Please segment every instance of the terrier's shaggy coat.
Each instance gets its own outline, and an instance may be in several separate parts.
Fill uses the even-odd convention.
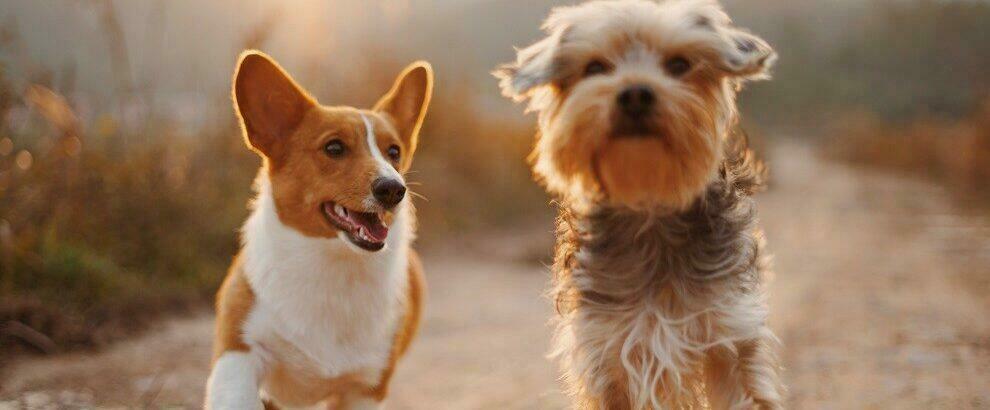
[[[765,324],[767,309],[759,282],[769,268],[762,233],[756,225],[756,210],[750,195],[762,185],[762,168],[742,146],[733,150],[702,197],[687,210],[657,216],[624,208],[603,206],[583,214],[564,208],[558,222],[558,242],[554,267],[555,286],[553,292],[559,313],[556,346],[574,393],[590,401],[582,402],[583,407],[624,409],[658,408],[708,400],[713,408],[747,408],[758,402],[770,408],[779,407],[780,389],[772,347],[775,338]],[[702,392],[706,382],[709,390],[707,400]]]
[[[762,186],[763,168],[746,147],[744,138],[733,133],[739,120],[734,97],[744,81],[765,78],[776,56],[764,40],[734,26],[715,0],[620,0],[592,2],[554,10],[544,25],[548,37],[520,51],[516,62],[496,70],[504,93],[518,101],[529,100],[530,109],[539,113],[540,134],[532,158],[536,175],[561,199],[553,294],[559,311],[554,354],[559,359],[576,406],[582,409],[712,408],[782,408],[783,389],[772,347],[776,340],[766,323],[768,311],[761,283],[769,268],[751,194]]]

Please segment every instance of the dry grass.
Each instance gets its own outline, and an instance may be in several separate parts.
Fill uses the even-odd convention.
[[[544,218],[551,214],[548,198],[542,189],[532,181],[530,170],[525,160],[533,144],[534,127],[529,118],[508,120],[486,116],[476,104],[472,104],[468,92],[447,91],[435,99],[413,168],[415,172],[409,179],[422,184],[415,187],[427,200],[418,202],[422,226],[422,236],[427,241],[438,239],[436,235],[447,235],[503,226],[516,222]],[[446,90],[462,90],[455,87]]]
[[[934,179],[950,186],[968,198],[977,197],[990,200],[990,187],[987,183],[990,178],[990,98],[986,98],[970,115],[958,120],[926,118],[915,120],[905,125],[895,125],[882,121],[873,115],[862,113],[848,116],[836,134],[828,139],[828,154],[861,165],[892,169]]]

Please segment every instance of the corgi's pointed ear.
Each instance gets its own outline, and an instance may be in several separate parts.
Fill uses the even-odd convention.
[[[299,124],[309,109],[317,105],[316,101],[310,96],[270,57],[259,51],[249,50],[241,54],[234,72],[233,85],[233,100],[247,143],[256,150],[269,157],[273,156],[277,140],[291,134]]]
[[[405,68],[397,78],[391,90],[380,99],[374,106],[374,110],[388,116],[394,123],[402,141],[406,145],[404,158],[411,158],[417,144],[418,134],[427,111],[432,94],[433,82],[433,71],[431,65],[424,61],[417,61]]]

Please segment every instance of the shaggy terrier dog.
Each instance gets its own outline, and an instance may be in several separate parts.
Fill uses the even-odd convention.
[[[776,340],[767,324],[768,310],[761,281],[769,266],[751,195],[762,187],[764,168],[747,149],[744,137],[734,132],[738,119],[735,97],[743,82],[766,78],[776,55],[765,41],[735,26],[715,0],[622,0],[593,2],[554,9],[543,26],[547,37],[519,51],[517,61],[496,70],[504,94],[518,101],[529,100],[529,109],[538,112],[540,134],[531,160],[536,175],[561,201],[553,292],[558,311],[555,351],[576,406],[582,409],[713,408],[781,408],[783,391],[773,350]]]

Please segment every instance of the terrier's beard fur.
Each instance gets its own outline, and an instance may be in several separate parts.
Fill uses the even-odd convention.
[[[578,203],[599,202],[639,209],[663,208],[677,210],[686,208],[699,196],[713,177],[722,158],[722,146],[735,118],[731,90],[705,90],[699,95],[693,90],[684,90],[675,95],[671,92],[650,120],[657,133],[648,135],[616,135],[610,128],[610,109],[602,101],[610,101],[615,89],[606,84],[599,87],[589,86],[574,90],[576,94],[563,99],[553,98],[550,105],[541,110],[541,133],[531,158],[536,175],[544,182],[550,191],[563,195],[565,199]]]

